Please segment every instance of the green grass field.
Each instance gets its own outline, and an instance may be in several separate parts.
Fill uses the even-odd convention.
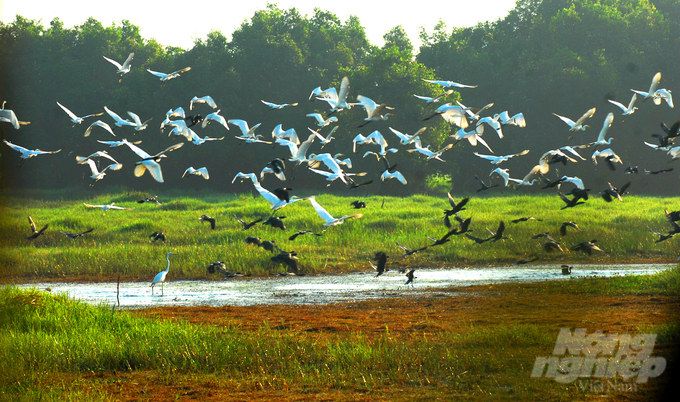
[[[487,228],[495,231],[501,220],[505,222],[507,240],[476,245],[464,236],[451,236],[451,242],[403,259],[395,241],[409,248],[418,248],[431,243],[424,235],[439,238],[449,230],[443,225],[443,210],[449,207],[447,198],[420,195],[404,198],[370,196],[360,198],[368,204],[366,209],[355,210],[348,204],[357,198],[318,194],[317,200],[334,217],[361,212],[364,216],[327,229],[321,237],[306,235],[289,242],[288,237],[299,230],[322,231],[323,223],[308,201],[300,201],[279,211],[276,216],[285,216],[286,231],[259,224],[244,232],[232,215],[250,221],[270,215],[268,203],[262,198],[249,195],[205,194],[191,197],[185,194],[161,197],[162,207],[149,203],[137,204],[146,194],[120,191],[88,198],[77,198],[66,192],[56,192],[42,199],[31,193],[1,196],[1,282],[67,278],[98,280],[120,276],[124,280],[147,280],[165,267],[164,255],[169,251],[179,254],[172,264],[171,276],[176,279],[206,278],[206,265],[214,261],[225,261],[232,272],[261,276],[284,271],[284,267],[270,261],[271,253],[243,242],[247,236],[257,236],[265,240],[275,240],[280,249],[297,251],[302,272],[309,274],[335,273],[370,269],[367,260],[382,249],[391,257],[390,264],[419,267],[443,267],[494,264],[513,264],[518,259],[536,256],[543,262],[586,262],[675,261],[680,253],[680,244],[676,238],[657,244],[649,228],[662,232],[671,229],[662,211],[680,209],[680,200],[673,198],[627,196],[624,202],[607,203],[594,197],[583,205],[561,211],[562,201],[556,196],[513,196],[486,198],[472,197],[461,217],[472,217],[472,234],[479,237],[488,237]],[[580,252],[546,253],[541,246],[546,240],[531,240],[531,235],[547,231],[566,248],[594,238],[605,252],[589,256]],[[39,228],[49,222],[46,234],[31,242],[25,239],[30,234],[27,218],[30,214]],[[87,208],[82,204],[108,204],[112,202],[135,210],[107,211]],[[575,221],[582,231],[571,230],[562,238],[558,232],[559,225],[566,221]],[[93,227],[95,232],[71,241],[58,231],[79,232]],[[212,230],[197,219],[204,213],[217,219],[217,230]],[[147,236],[160,229],[167,235],[167,241],[152,243]],[[543,219],[512,224],[511,220],[525,216]]]
[[[135,388],[139,400],[168,400],[173,398],[153,398],[154,393],[195,396],[207,387],[217,393],[217,400],[288,400],[301,400],[325,393],[327,400],[352,400],[362,394],[361,400],[434,400],[456,396],[469,400],[590,400],[603,395],[579,389],[577,384],[562,385],[551,380],[529,378],[534,358],[551,353],[558,328],[593,319],[592,314],[612,315],[606,311],[609,298],[629,301],[615,310],[634,317],[624,323],[590,323],[598,330],[657,334],[655,355],[677,353],[680,328],[675,317],[650,325],[638,311],[628,312],[653,296],[663,306],[664,300],[676,300],[680,289],[680,266],[648,277],[590,278],[553,283],[496,286],[491,293],[477,295],[489,302],[506,296],[495,308],[498,319],[488,322],[488,307],[470,317],[450,306],[468,302],[457,297],[441,311],[431,305],[446,301],[424,299],[411,313],[397,307],[413,321],[399,327],[396,311],[380,311],[380,306],[399,305],[390,300],[339,313],[373,316],[383,314],[378,320],[383,329],[365,333],[357,329],[332,330],[334,324],[321,331],[299,330],[273,318],[250,329],[235,319],[214,324],[149,318],[142,314],[94,306],[44,292],[7,286],[0,288],[0,401],[118,400]],[[670,378],[670,373],[635,391],[636,401],[654,397]],[[583,305],[563,312],[563,300],[584,301]],[[548,296],[556,302],[542,305],[538,312],[533,303]],[[455,316],[453,322],[436,318],[438,313]],[[507,300],[515,300],[512,310],[507,309]],[[668,371],[678,363],[670,359]],[[518,314],[508,322],[508,314]],[[296,311],[300,307],[284,307]]]

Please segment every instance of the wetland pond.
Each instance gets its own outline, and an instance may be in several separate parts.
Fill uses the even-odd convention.
[[[504,267],[486,267],[416,270],[414,286],[405,286],[406,276],[398,271],[389,271],[377,278],[374,273],[355,273],[339,275],[309,276],[293,276],[262,278],[241,278],[185,281],[173,281],[171,270],[161,293],[161,286],[157,285],[152,296],[150,282],[120,282],[120,289],[117,295],[117,283],[38,283],[17,285],[22,288],[50,289],[54,293],[66,293],[71,297],[88,303],[113,305],[117,303],[117,296],[121,308],[140,308],[170,306],[241,306],[271,304],[323,304],[348,302],[380,298],[433,296],[438,294],[442,288],[447,288],[446,295],[452,295],[451,289],[469,286],[508,283],[526,283],[587,277],[608,277],[629,275],[652,274],[673,267],[677,264],[574,265],[570,275],[562,275],[560,264]]]

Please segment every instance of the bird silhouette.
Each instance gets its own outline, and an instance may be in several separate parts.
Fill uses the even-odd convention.
[[[157,241],[161,241],[165,242],[166,241],[166,237],[164,233],[161,231],[156,231],[158,232],[154,232],[148,236],[151,240],[152,243],[155,243]]]
[[[59,232],[63,234],[66,236],[70,239],[73,240],[82,236],[93,231],[95,229],[93,228],[90,229],[79,233],[73,233],[62,231]]]
[[[568,222],[563,222],[560,226],[559,230],[561,236],[565,236],[567,233],[567,228],[570,227],[578,231],[582,231],[581,230],[575,222],[571,221],[566,221]]]
[[[299,231],[289,237],[288,241],[293,241],[299,236],[309,234],[317,236],[322,236],[325,231],[326,230],[321,231],[323,232],[317,233],[310,231]]]
[[[369,263],[373,269],[377,272],[376,277],[378,277],[389,270],[386,266],[387,260],[389,257],[382,251],[378,251],[372,259],[377,262],[377,266],[369,261]]]
[[[28,216],[28,220],[31,228],[31,235],[27,236],[26,239],[30,241],[32,241],[43,235],[46,229],[48,228],[49,224],[47,224],[41,229],[39,230],[38,231],[34,222],[30,216]]]
[[[411,284],[412,288],[413,286],[413,282],[416,277],[414,276],[415,270],[416,269],[409,269],[405,274],[406,278],[407,276],[407,282],[406,280],[405,285],[407,285]]]
[[[234,214],[234,218],[242,225],[242,230],[244,231],[249,229],[259,222],[263,221],[263,218],[260,218],[256,220],[249,223],[244,222],[244,221],[239,218]]]
[[[274,228],[278,228],[282,230],[286,229],[285,225],[282,220],[286,218],[285,216],[278,217],[272,216],[267,219],[267,220],[263,222],[263,225],[268,225]]]
[[[574,250],[581,251],[591,256],[593,251],[604,252],[604,251],[594,244],[598,241],[596,240],[592,240],[584,242],[583,242],[571,247],[571,250]]]
[[[406,253],[400,257],[404,258],[419,252],[427,249],[427,246],[426,246],[416,249],[411,250],[400,244],[399,242],[395,241],[396,245]]]
[[[242,240],[247,244],[251,244],[257,246],[259,246],[261,243],[261,239],[258,237],[250,236]]]
[[[493,242],[504,239],[507,239],[507,237],[503,236],[504,230],[505,230],[505,226],[504,221],[500,221],[499,225],[496,231],[494,232],[488,229],[487,230],[491,233],[491,237],[490,237],[486,240]]]
[[[204,214],[199,217],[199,221],[203,224],[203,222],[209,222],[212,230],[215,230],[216,226],[216,222],[215,218],[211,217],[207,215]]]

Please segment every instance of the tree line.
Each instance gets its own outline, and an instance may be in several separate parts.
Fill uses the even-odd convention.
[[[75,155],[87,155],[103,147],[92,139],[112,140],[101,133],[83,138],[87,122],[74,128],[56,101],[79,114],[100,113],[105,106],[123,115],[129,110],[151,121],[146,131],[116,130],[120,137],[143,141],[140,147],[153,154],[180,140],[160,134],[158,128],[168,109],[188,106],[192,96],[212,95],[226,119],[243,119],[252,124],[263,123],[259,131],[268,140],[273,126],[293,127],[304,140],[313,124],[307,113],[329,111],[324,102],[307,102],[313,87],[338,87],[343,76],[350,79],[350,102],[360,93],[395,109],[389,121],[358,128],[366,113],[357,107],[341,113],[335,142],[327,148],[353,157],[353,171],[368,171],[378,181],[370,191],[397,194],[428,191],[428,178],[446,177],[453,192],[470,192],[476,188],[473,175],[487,176],[492,167],[471,152],[484,152],[463,142],[445,154],[446,163],[425,160],[400,150],[394,157],[410,185],[379,184],[380,163],[352,152],[351,138],[377,129],[396,147],[397,141],[387,127],[411,134],[424,126],[423,142],[438,150],[457,129],[438,119],[423,121],[438,106],[428,105],[412,95],[436,96],[442,91],[423,79],[442,79],[477,85],[476,89],[462,89],[443,100],[477,108],[493,101],[490,113],[525,113],[527,128],[508,128],[506,138],[500,141],[490,129],[484,136],[498,155],[529,148],[533,151],[513,166],[514,177],[530,170],[542,152],[563,145],[593,140],[607,111],[617,114],[616,148],[626,164],[661,167],[660,154],[644,147],[663,120],[670,125],[679,118],[669,107],[646,104],[623,121],[607,99],[628,103],[631,88],[646,90],[655,72],[662,71],[662,86],[671,89],[679,86],[680,2],[671,0],[520,0],[505,18],[466,28],[450,28],[442,21],[431,32],[421,31],[421,46],[417,50],[399,25],[385,34],[383,47],[370,44],[358,17],[342,21],[328,11],[316,9],[311,16],[302,15],[294,8],[285,10],[273,5],[257,12],[229,36],[215,30],[195,41],[191,50],[164,45],[141,36],[140,28],[125,20],[106,27],[93,18],[69,29],[57,18],[47,25],[18,16],[12,23],[0,24],[0,94],[20,119],[32,122],[17,132],[8,124],[0,124],[1,137],[29,148],[65,149],[59,154],[16,168],[17,158],[7,146],[2,152],[2,187],[52,188],[90,185],[89,169],[75,163]],[[287,155],[285,147],[237,144],[235,126],[229,132],[213,124],[198,134],[226,139],[199,146],[187,144],[163,162],[164,176],[178,178],[188,166],[207,166],[211,171],[210,187],[232,192],[231,179],[236,172],[259,172],[270,159]],[[95,186],[123,185],[140,189],[164,188],[147,177],[137,179],[129,172],[137,157],[125,148],[115,155],[129,170],[111,173]],[[599,108],[590,131],[572,135],[552,113],[576,118],[592,107]],[[679,172],[670,173],[674,184],[669,187],[665,179],[640,182],[640,189],[650,193],[677,193]],[[133,51],[132,71],[121,78],[102,55],[121,62]],[[192,70],[163,85],[145,70],[169,72],[190,66]],[[325,181],[313,175],[299,174],[295,187],[317,186]],[[589,160],[570,167],[570,174],[588,175],[593,166]],[[172,180],[172,187],[199,188],[207,184],[196,180]],[[270,111],[260,100],[278,103],[300,103],[297,107]],[[597,180],[623,180],[621,170]],[[193,113],[211,113],[208,109],[197,107]],[[331,190],[346,191],[335,183]]]

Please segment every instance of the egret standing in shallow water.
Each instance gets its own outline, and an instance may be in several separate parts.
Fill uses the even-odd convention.
[[[151,284],[152,292],[152,296],[153,294],[153,290],[155,285],[159,283],[161,283],[162,289],[162,296],[163,294],[163,285],[166,279],[170,266],[170,258],[169,260],[170,255],[175,255],[174,253],[170,252],[168,252],[166,256],[167,264],[167,266],[166,270],[159,272],[154,278]]]

